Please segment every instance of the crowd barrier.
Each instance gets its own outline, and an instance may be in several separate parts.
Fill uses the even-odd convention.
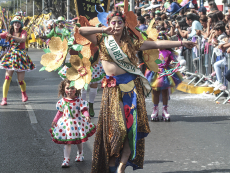
[[[188,85],[192,85],[196,87],[202,87],[199,85],[203,83],[207,81],[211,84],[213,84],[215,80],[211,79],[211,75],[214,70],[213,69],[213,65],[216,61],[217,56],[213,52],[214,47],[211,45],[208,46],[208,51],[207,49],[204,51],[205,44],[202,41],[202,37],[196,36],[192,39],[197,42],[197,46],[191,50],[187,49],[181,52],[182,57],[186,60],[186,67],[184,71],[181,72],[188,76],[189,76],[189,80]],[[230,55],[225,52],[223,53],[222,53],[221,57],[226,57],[227,61],[227,65],[223,65],[222,70],[222,82],[226,87],[226,89],[219,92],[219,94],[216,94],[216,97],[214,101],[221,99],[219,98],[223,96],[228,97],[224,100],[223,104],[226,104],[230,98],[230,92],[229,94],[230,86],[230,82],[227,81],[224,76],[226,72],[226,71],[230,69]],[[197,68],[196,70],[194,64],[195,64]]]

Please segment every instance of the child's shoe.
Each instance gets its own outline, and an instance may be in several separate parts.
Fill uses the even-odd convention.
[[[84,158],[83,152],[78,152],[75,160],[77,162],[81,162],[85,159]]]
[[[151,115],[151,121],[159,121],[159,117],[158,116],[159,110],[158,106],[154,106],[153,111]]]
[[[63,167],[61,168],[68,168],[69,167],[69,163],[70,159],[68,158],[64,158],[64,160],[61,166]]]
[[[167,106],[163,106],[162,119],[164,121],[170,121],[170,115],[167,110]]]

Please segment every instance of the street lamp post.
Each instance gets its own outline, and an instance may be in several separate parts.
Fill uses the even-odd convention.
[[[33,17],[34,15],[35,8],[34,10],[35,7],[35,3],[34,0],[33,1]]]
[[[14,1],[14,15],[15,13],[15,0]]]
[[[44,0],[42,0],[42,13],[44,13]]]
[[[69,16],[70,6],[70,2],[71,1],[67,0],[67,22],[69,20]]]
[[[27,15],[27,0],[26,1],[26,17]]]

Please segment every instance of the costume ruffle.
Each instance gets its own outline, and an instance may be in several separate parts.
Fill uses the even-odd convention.
[[[182,73],[178,72],[177,68],[175,69],[170,65],[171,61],[176,61],[176,57],[177,55],[173,52],[175,51],[164,50],[160,50],[158,60],[162,63],[158,64],[159,70],[159,72],[154,72],[146,69],[145,76],[149,82],[153,90],[159,91],[167,89],[172,89],[173,92],[173,88],[177,87],[177,85],[181,83],[183,79],[181,74]]]
[[[181,83],[183,79],[181,73],[179,72],[177,72],[171,75],[167,76],[168,75],[160,77],[160,74],[158,73],[153,72],[149,70],[146,70],[145,76],[149,82],[153,90],[159,91],[171,88],[173,88],[177,87],[177,85]],[[166,71],[172,69],[169,67],[167,68],[160,68],[160,73],[165,73]]]
[[[65,79],[66,78],[66,74],[69,67],[65,65],[58,73],[59,74],[61,78]]]
[[[92,71],[92,76],[91,83],[100,83],[105,75],[105,74],[101,61],[99,60],[97,64],[96,64],[91,68],[95,69]]]
[[[2,59],[0,64],[0,68],[8,70],[21,71],[30,71],[35,69],[35,65],[32,61],[28,55],[25,50],[17,48],[19,44],[14,41],[14,39],[11,39],[10,44],[11,45],[10,49]]]
[[[81,138],[69,139],[66,140],[58,139],[54,136],[57,134],[53,131],[56,129],[52,128],[48,131],[52,134],[50,135],[54,138],[52,139],[55,143],[60,144],[78,144],[83,143],[89,140],[87,139],[92,136],[93,136],[96,131],[96,127],[97,126],[93,125],[94,126],[90,125],[91,129],[89,129],[89,131],[82,137]]]

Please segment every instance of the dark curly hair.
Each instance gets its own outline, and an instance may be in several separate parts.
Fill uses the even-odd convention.
[[[72,82],[70,80],[66,79],[65,79],[59,84],[59,88],[58,97],[63,96],[61,97],[66,97],[65,91],[65,87],[67,83],[69,84]],[[76,90],[75,96],[76,95],[78,98],[81,94],[81,90]]]
[[[107,24],[109,24],[112,18],[116,16],[117,16],[121,17],[124,23],[125,23],[126,18],[125,17],[125,16],[122,12],[118,11],[114,11],[110,13],[109,14],[107,18]]]
[[[10,29],[10,34],[13,35],[14,30],[14,26],[12,25]],[[20,27],[19,30],[20,35],[18,36],[20,36],[22,31],[22,27]]]

